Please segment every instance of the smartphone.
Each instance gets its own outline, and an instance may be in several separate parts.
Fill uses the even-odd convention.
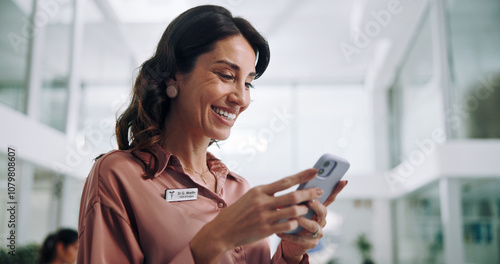
[[[350,163],[346,160],[342,158],[329,154],[323,154],[320,158],[316,163],[313,168],[317,168],[318,172],[315,178],[305,183],[300,184],[297,190],[312,188],[320,188],[325,192],[317,199],[322,203],[324,203],[335,187],[346,172],[350,168]],[[310,219],[314,216],[315,212],[310,208],[308,212],[304,217]],[[284,233],[295,234],[300,232],[304,229],[300,226],[297,229],[290,231]]]

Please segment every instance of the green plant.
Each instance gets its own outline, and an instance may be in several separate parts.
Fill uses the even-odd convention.
[[[26,245],[17,247],[15,251],[15,255],[10,255],[7,250],[3,249],[0,250],[0,263],[5,264],[38,264],[38,257],[39,245],[35,244],[30,244]]]
[[[438,232],[435,237],[433,241],[431,241],[428,245],[428,257],[427,255],[426,263],[430,264],[439,263],[439,257],[443,250],[442,232]]]
[[[371,252],[373,248],[372,244],[371,243],[368,239],[365,234],[360,234],[355,241],[355,246],[361,255],[362,259],[362,264],[374,264],[373,260],[371,258]]]

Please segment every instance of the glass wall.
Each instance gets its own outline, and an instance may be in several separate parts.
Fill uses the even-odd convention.
[[[436,142],[433,135],[437,133],[445,135],[444,119],[443,88],[438,85],[440,76],[435,76],[434,73],[437,65],[432,35],[432,26],[429,12],[427,11],[423,16],[422,21],[416,33],[415,37],[410,41],[408,54],[406,56],[401,67],[395,84],[389,93],[391,105],[392,118],[391,144],[391,161],[393,167],[408,159],[412,159],[412,153],[420,149],[423,142],[434,141],[431,143],[435,145],[443,142]]]
[[[468,263],[500,263],[500,179],[493,179],[462,179],[462,203],[464,244],[465,252],[465,258]]]
[[[460,0],[454,1],[449,0],[445,6],[448,20],[445,20],[448,35],[434,34],[439,22],[431,19],[431,13],[425,17],[397,76],[397,80],[389,93],[391,113],[391,137],[393,143],[391,154],[392,165],[396,166],[408,159],[411,163],[412,154],[420,149],[420,160],[413,162],[421,164],[428,156],[433,155],[435,147],[444,141],[444,131],[452,139],[475,138],[500,138],[500,48],[500,32],[498,28],[500,21],[500,2],[491,0],[474,2]],[[394,200],[393,209],[395,222],[394,231],[395,263],[444,263],[443,225],[441,219],[440,202],[455,197],[440,197],[439,182],[434,181],[409,194]],[[494,179],[466,178],[460,180],[462,208],[462,219],[456,220],[463,223],[463,237],[464,255],[466,263],[499,263],[500,237],[499,215],[500,205],[498,194],[500,180]],[[443,55],[435,52],[439,42],[446,42],[449,57],[445,65],[441,65]],[[451,73],[450,87],[441,87],[441,79],[447,77],[435,75],[448,67]],[[435,140],[435,134],[441,134],[441,140]]]
[[[66,128],[66,124],[68,104],[69,81],[72,39],[72,30],[74,10],[74,0],[64,0],[55,2],[54,0],[52,9],[45,8],[40,10],[47,14],[48,20],[43,32],[43,41],[41,53],[42,55],[40,65],[41,90],[39,101],[40,113],[38,117],[41,122],[50,126],[60,131],[65,132]],[[49,9],[50,12],[44,11]]]
[[[436,181],[413,193],[398,199],[394,200],[393,205],[395,225],[394,227],[395,241],[394,246],[396,263],[403,264],[439,264],[444,263],[443,254],[443,236],[439,195],[439,185]]]
[[[68,96],[68,85],[70,65],[71,42],[74,4],[73,0],[55,1],[38,1],[36,9],[31,6],[34,1],[9,0],[0,2],[0,52],[3,62],[0,66],[0,102],[21,112],[27,113],[28,103],[28,92],[30,85],[38,92],[31,95],[36,102],[32,104],[36,118],[41,122],[63,132],[65,131]]]
[[[500,31],[498,27],[500,23],[500,2],[496,0],[473,1],[459,0],[448,0],[450,40],[450,52],[452,56],[452,68],[456,101],[447,111],[450,127],[456,130],[458,138],[500,138],[500,80]]]
[[[393,205],[395,221],[395,251],[396,263],[420,263],[424,264],[443,263],[443,229],[441,219],[439,189],[439,183],[436,181],[408,195],[394,200]],[[500,180],[495,178],[468,178],[460,180],[462,212],[464,254],[466,263],[500,263],[500,195]]]
[[[500,96],[500,32],[497,27],[500,22],[500,2],[493,0],[474,2],[460,0],[445,2],[449,20],[445,20],[448,35],[434,34],[439,26],[439,22],[432,20],[431,13],[424,14],[422,22],[414,38],[410,43],[410,48],[397,75],[397,80],[389,93],[391,113],[391,138],[395,144],[391,148],[392,165],[395,166],[408,159],[412,152],[419,149],[423,141],[433,140],[432,134],[445,132],[451,138],[500,138]],[[434,73],[441,72],[442,67],[449,68],[451,75],[450,87],[442,87],[440,79],[447,78],[445,73],[434,77]],[[443,62],[437,48],[442,41],[446,45],[449,59]],[[436,145],[442,142],[431,142]]]
[[[16,1],[5,0],[0,2],[0,56],[3,60],[0,64],[0,103],[1,103],[21,112],[26,112],[27,76],[28,68],[29,44],[32,34],[32,29],[30,19],[32,11],[31,1],[24,1],[29,3],[24,5]]]

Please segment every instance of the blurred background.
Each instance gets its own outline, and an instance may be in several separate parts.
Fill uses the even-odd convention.
[[[268,183],[312,166],[324,152],[347,158],[352,165],[345,177],[350,183],[330,207],[325,235],[318,247],[310,252],[311,263],[371,263],[394,264],[416,263],[477,264],[500,263],[500,0],[316,0],[306,1],[222,0],[218,1],[152,0],[0,0],[0,228],[1,248],[6,251],[11,231],[16,230],[16,247],[41,242],[47,234],[61,227],[77,228],[80,197],[84,182],[95,157],[116,147],[113,121],[127,103],[138,66],[153,54],[157,43],[169,22],[186,9],[201,4],[217,4],[248,20],[267,37],[271,48],[271,62],[266,73],[254,83],[251,106],[239,119],[228,140],[209,150],[254,186]],[[15,191],[8,186],[9,158],[15,155]],[[13,216],[6,210],[16,200],[15,229],[8,225]]]

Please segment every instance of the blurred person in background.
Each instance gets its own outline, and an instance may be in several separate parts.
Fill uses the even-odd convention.
[[[98,157],[86,181],[81,200],[79,224],[80,243],[78,263],[278,263],[308,263],[307,251],[315,247],[322,236],[328,206],[347,182],[340,182],[325,203],[321,204],[317,199],[323,192],[318,189],[300,190],[276,197],[275,193],[315,178],[317,171],[310,169],[267,185],[251,188],[245,179],[229,170],[222,162],[206,150],[213,142],[228,139],[231,128],[241,113],[249,107],[251,82],[262,75],[269,63],[270,53],[267,42],[247,20],[234,16],[225,8],[217,6],[199,6],[186,11],[173,20],[166,29],[153,56],[142,64],[134,86],[130,105],[117,120],[116,133],[119,149]],[[268,236],[276,233],[282,239],[275,253],[271,258]],[[313,219],[304,218],[309,206],[317,213]],[[283,233],[294,229],[301,225],[304,229],[301,233],[293,235]]]
[[[60,229],[58,232],[52,233],[47,236],[40,249],[39,256],[39,263],[42,264],[65,264],[63,263],[71,264],[75,263],[77,257],[78,247],[78,232],[72,229]]]

